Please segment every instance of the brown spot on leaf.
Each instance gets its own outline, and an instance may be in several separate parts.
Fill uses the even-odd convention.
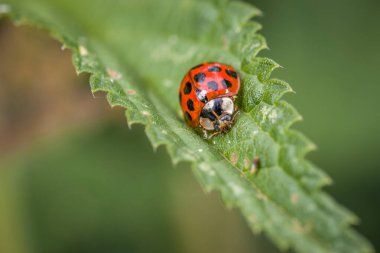
[[[299,200],[299,195],[297,193],[293,193],[291,196],[291,200],[292,204],[297,204]]]
[[[127,89],[127,94],[130,95],[135,95],[136,93],[136,91],[132,89],[128,90]]]
[[[244,167],[245,169],[249,169],[251,167],[251,163],[249,159],[247,158],[245,158],[244,161]]]
[[[235,152],[234,151],[231,155],[230,160],[233,165],[237,165],[236,164],[238,160],[238,154]]]
[[[292,223],[293,227],[293,229],[296,233],[303,234],[308,233],[310,232],[312,228],[312,224],[310,223],[303,224],[299,221],[297,219],[293,219]]]
[[[260,159],[257,155],[253,160],[251,165],[250,172],[252,174],[254,174],[260,167]]]
[[[120,73],[112,69],[108,68],[107,67],[107,72],[108,76],[112,79],[110,80],[118,80],[123,76]]]
[[[268,197],[260,191],[256,194],[256,196],[257,198],[263,200],[263,201],[267,201],[268,199]]]

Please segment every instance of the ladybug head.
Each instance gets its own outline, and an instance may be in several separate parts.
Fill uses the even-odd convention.
[[[228,97],[222,97],[209,100],[202,109],[200,117],[200,125],[204,130],[213,131],[217,133],[222,133],[227,132],[231,129],[235,112],[235,108],[234,103],[232,98]]]

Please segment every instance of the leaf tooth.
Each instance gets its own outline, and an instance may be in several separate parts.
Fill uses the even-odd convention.
[[[227,4],[218,3],[222,6],[220,13],[220,18],[223,25],[223,33],[229,41],[235,41],[236,35],[242,30],[243,26],[247,25],[247,23],[253,22],[251,19],[256,16],[261,15],[261,11],[249,4],[243,2],[237,1],[228,1]],[[262,28],[260,23],[254,22],[255,30],[254,28],[250,32],[254,33]]]
[[[332,184],[332,180],[330,176],[325,172],[321,170],[317,167],[308,161],[306,160],[302,160],[299,162],[300,170],[302,170],[300,180],[303,185],[310,190],[320,189],[321,188],[325,186],[330,185]]]
[[[282,168],[290,175],[295,178],[299,180],[304,187],[309,191],[313,191],[331,183],[331,178],[324,172],[320,170],[313,165],[309,162],[302,159],[298,157],[297,150],[296,146],[285,146],[280,149],[279,158],[279,162]]]
[[[96,72],[98,65],[97,61],[93,58],[93,56],[89,54],[87,55],[82,55],[80,54],[84,54],[84,49],[80,47],[77,52],[74,53],[72,57],[72,60],[76,67],[76,73],[79,74],[85,72]],[[66,43],[65,45],[67,47],[68,47]]]
[[[98,91],[111,92],[115,91],[114,90],[114,88],[112,86],[110,79],[105,77],[103,74],[99,73],[95,73],[91,75],[89,80],[92,92],[94,93]]]
[[[145,128],[145,131],[152,145],[154,150],[156,151],[159,146],[166,145],[169,143],[167,135],[162,132],[162,128],[151,124],[153,124],[153,122],[151,120]]]
[[[227,9],[229,14],[226,15],[231,16],[235,16],[237,20],[238,19],[240,23],[244,23],[247,22],[253,18],[262,15],[262,11],[254,6],[248,3],[237,1],[229,1],[229,4]]]
[[[283,145],[287,147],[291,146],[293,147],[295,152],[294,154],[298,157],[303,157],[308,153],[315,150],[316,149],[316,145],[309,139],[303,134],[298,131],[291,129],[286,129],[286,134],[280,135],[279,134],[278,139]]]
[[[231,38],[230,51],[242,59],[246,59],[250,60],[254,59],[257,54],[262,50],[268,48],[265,38],[261,35],[255,32],[260,28],[255,22],[248,22],[242,26],[240,31]]]
[[[177,146],[172,145],[168,145],[167,148],[168,152],[170,155],[172,159],[173,164],[176,165],[180,162],[192,162],[196,161],[195,157],[192,152],[190,152],[188,148],[182,147],[178,148]]]
[[[197,167],[194,162],[193,167],[194,173],[201,183],[204,189],[208,192],[212,190],[218,190],[220,193],[223,201],[229,208],[236,207],[240,209],[241,211],[247,218],[248,223],[254,232],[261,232],[263,224],[269,224],[272,220],[265,208],[264,203],[254,196],[258,194],[256,189],[251,187],[250,183],[247,181],[241,181],[241,175],[235,170],[230,170],[230,167],[222,160],[212,163],[206,163],[202,162]],[[264,223],[263,220],[269,221],[268,223]]]
[[[375,250],[371,244],[360,234],[356,231],[351,229],[352,230],[346,230],[345,233],[348,238],[348,239],[343,242],[341,242],[340,246],[346,250],[346,252],[350,252],[355,253],[357,252],[362,253],[373,253],[376,251]],[[358,249],[358,251],[354,250]],[[342,252],[344,252],[343,249]]]
[[[169,152],[173,155],[173,159],[179,159],[176,161],[172,161],[175,163],[182,159],[188,160],[183,154],[176,152],[172,152],[175,150],[170,146],[174,143],[179,144],[175,134],[168,130],[167,123],[163,120],[158,117],[155,110],[146,110],[141,113],[143,117],[147,118],[147,123],[145,129],[146,135],[147,133],[148,138],[152,145],[155,151],[159,146],[166,145]],[[145,116],[144,114],[145,111]]]
[[[287,129],[295,123],[302,120],[302,117],[298,112],[292,105],[285,101],[283,101],[281,100],[275,104],[276,108],[280,109],[281,112],[282,110],[284,117],[280,119],[282,120],[280,121],[278,121],[279,126]]]
[[[284,135],[278,135],[278,141],[282,143],[280,151],[280,163],[283,168],[289,173],[295,177],[300,179],[302,183],[307,189],[312,190],[320,188],[326,185],[331,184],[331,179],[326,173],[319,169],[309,162],[304,159],[305,154],[315,149],[315,145],[307,138],[302,134],[295,130],[287,129]]]
[[[357,224],[359,220],[359,219],[355,214],[336,202],[332,197],[328,195],[324,192],[313,192],[313,197],[323,209],[330,216],[340,224],[342,228],[345,228],[352,224]]]
[[[221,191],[219,190],[221,189],[217,186],[222,184],[220,178],[215,176],[211,171],[213,171],[208,163],[202,162],[198,164],[196,162],[192,162],[192,170],[194,174],[197,178],[205,192],[210,192],[213,190]]]
[[[187,147],[183,145],[179,145],[178,142],[170,140],[169,136],[167,140],[163,140],[159,142],[159,145],[155,144],[155,145],[157,149],[160,145],[161,146],[165,147],[169,155],[174,166],[181,162],[194,162],[196,161],[196,157],[194,155]],[[147,135],[151,143],[153,142],[149,133],[147,133]],[[150,131],[146,129],[146,132]]]
[[[131,105],[127,108],[126,109],[125,113],[127,120],[127,122],[130,129],[134,124],[140,124],[144,125],[148,124],[148,119],[143,115],[141,113],[135,105]]]
[[[307,191],[305,191],[296,183],[291,183],[298,180],[290,177],[279,167],[275,167],[260,171],[254,181],[257,185],[269,198],[289,212],[290,216],[294,218],[299,225],[295,228],[297,233],[312,234],[324,242],[324,245],[331,247],[331,251],[335,252],[333,249],[337,250],[339,245],[331,244],[331,238],[335,238],[335,242],[343,242],[347,240],[343,234],[346,227],[341,226],[335,216],[330,215],[332,212],[326,212],[326,208],[321,208],[318,201],[317,203],[311,194],[310,196]],[[348,251],[340,250],[337,252],[346,252]]]
[[[127,100],[126,100],[124,95],[119,94],[112,92],[108,92],[106,96],[108,102],[112,107],[116,106],[120,106],[124,108],[127,108],[130,104],[131,103]]]
[[[251,59],[247,59],[243,61],[242,66],[243,71],[250,74],[257,75],[259,80],[265,83],[269,79],[271,74],[273,71],[281,66],[273,60],[268,58],[258,57]]]
[[[270,79],[266,84],[265,88],[265,92],[263,97],[263,101],[267,103],[272,104],[276,101],[280,100],[280,99],[284,94],[294,92],[290,85],[286,82],[278,79]]]

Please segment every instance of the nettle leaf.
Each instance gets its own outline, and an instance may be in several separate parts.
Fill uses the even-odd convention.
[[[314,149],[314,145],[303,135],[288,128],[302,118],[291,105],[280,99],[285,93],[293,91],[286,82],[271,78],[272,71],[280,66],[273,60],[256,56],[261,50],[267,48],[265,38],[256,32],[262,27],[251,19],[261,13],[249,4],[233,1],[200,0],[196,1],[182,0],[139,0],[119,1],[81,0],[46,0],[24,1],[14,0],[0,6],[0,12],[9,16],[15,23],[30,24],[46,29],[67,48],[72,51],[74,64],[78,73],[87,72],[91,74],[90,81],[93,92],[104,91],[111,106],[121,106],[125,108],[129,126],[135,123],[145,124],[146,133],[154,148],[165,145],[174,163],[190,160],[195,175],[207,191],[218,190],[227,206],[239,208],[253,232],[264,231],[281,249],[292,248],[298,252],[316,253],[323,252],[373,252],[372,246],[349,226],[356,222],[356,217],[323,192],[320,188],[331,181],[327,175],[304,158],[305,154]],[[220,135],[209,141],[204,140],[185,124],[180,113],[178,98],[178,87],[185,72],[191,67],[203,61],[218,61],[232,65],[239,70],[242,80],[242,88],[238,101],[241,112],[234,127],[228,134]],[[260,159],[260,168],[253,174],[251,170]]]

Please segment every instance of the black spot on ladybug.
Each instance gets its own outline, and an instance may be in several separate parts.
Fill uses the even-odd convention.
[[[227,79],[223,79],[222,82],[221,81],[223,87],[226,88],[231,88],[232,87],[232,83],[228,80]]]
[[[194,76],[194,80],[199,83],[201,83],[205,80],[206,76],[204,73],[198,73]]]
[[[189,99],[188,98],[187,105],[187,106],[190,111],[194,111],[194,105],[193,100]]]
[[[186,111],[185,116],[188,121],[192,121],[192,119],[191,115],[187,112]]]
[[[205,64],[200,64],[198,65],[197,65],[191,68],[192,70],[202,66]]]
[[[179,92],[179,100],[181,103],[182,99],[182,94],[183,93]]]
[[[183,88],[184,94],[186,94],[187,95],[188,93],[189,95],[192,89],[192,86],[190,82],[187,82],[185,85],[184,90]]]
[[[221,68],[217,66],[210,66],[208,69],[209,72],[220,72],[221,70]]]
[[[207,82],[209,83],[207,84],[209,89],[216,91],[218,90],[218,83],[217,83],[214,81],[209,81],[211,82]]]
[[[237,79],[237,73],[236,72],[232,70],[226,69],[225,71],[227,75],[236,79]]]

